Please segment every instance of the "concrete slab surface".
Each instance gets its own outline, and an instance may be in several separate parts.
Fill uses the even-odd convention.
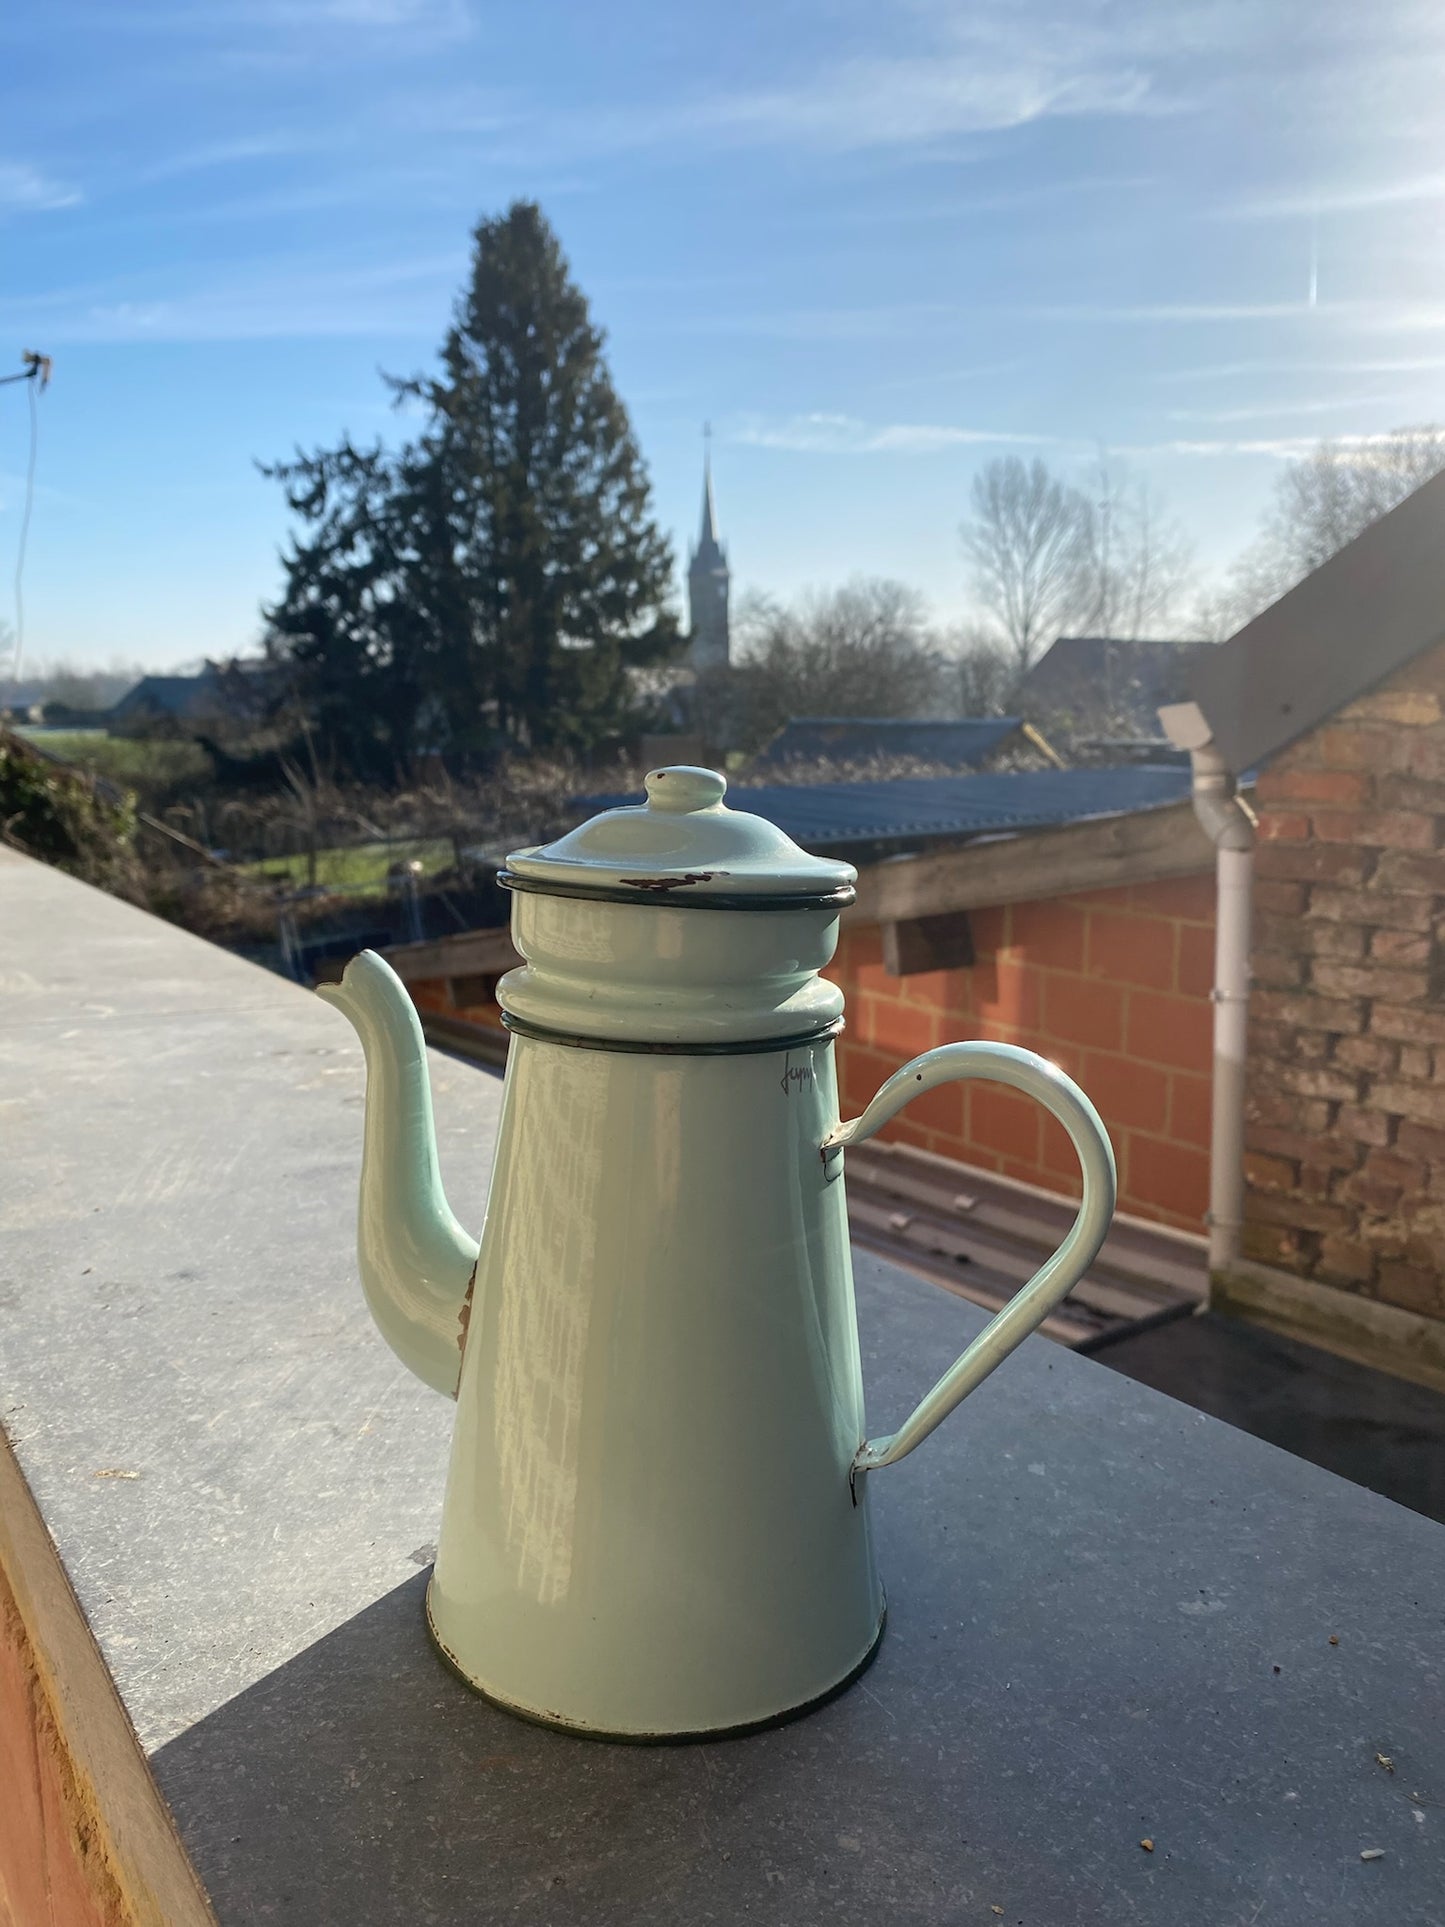
[[[891,1615],[878,1663],[843,1697],[797,1724],[738,1742],[660,1749],[607,1746],[533,1729],[478,1701],[438,1664],[422,1633],[421,1596],[438,1518],[451,1407],[407,1377],[371,1329],[352,1270],[352,1212],[360,1149],[361,1057],[343,1020],[304,992],[52,872],[0,851],[0,1372],[4,1424],[220,1922],[355,1923],[836,1923],[1168,1923],[1168,1927],[1440,1927],[1445,1909],[1445,1528],[1043,1340],[1030,1341],[918,1452],[871,1487]],[[981,1312],[873,1259],[858,1260],[869,1409],[884,1429],[980,1327]],[[442,1158],[458,1215],[478,1224],[501,1087],[483,1071],[434,1058]]]

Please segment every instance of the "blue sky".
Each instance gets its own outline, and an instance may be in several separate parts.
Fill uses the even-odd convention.
[[[0,22],[0,365],[33,347],[53,354],[25,588],[27,658],[178,660],[252,646],[286,526],[281,496],[252,466],[296,445],[398,432],[375,372],[426,367],[442,335],[476,218],[524,194],[541,200],[608,335],[611,362],[653,473],[657,510],[683,555],[697,515],[701,421],[712,419],[719,508],[738,586],[786,594],[862,571],[915,582],[949,620],[968,604],[956,529],[978,464],[1011,449],[1081,471],[1102,445],[1161,490],[1208,568],[1223,567],[1251,536],[1281,459],[1322,435],[1364,435],[1445,415],[1445,127],[1438,100],[1445,17],[1436,5],[1180,0],[1158,5],[777,0],[720,7],[469,0],[51,0]],[[26,444],[25,396],[0,389],[0,618],[7,618]]]

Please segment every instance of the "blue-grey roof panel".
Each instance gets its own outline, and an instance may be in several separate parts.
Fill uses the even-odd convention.
[[[766,817],[807,851],[858,844],[924,842],[1054,826],[1090,817],[1131,813],[1179,802],[1190,795],[1189,768],[1145,765],[1125,768],[997,772],[953,777],[816,785],[737,787],[729,791],[728,805]],[[632,794],[576,799],[579,809],[592,810],[642,801]]]
[[[793,718],[753,762],[756,770],[774,769],[791,762],[831,761],[857,764],[876,757],[901,757],[966,769],[976,766],[1020,727],[1018,718],[966,718],[939,720],[844,718]]]

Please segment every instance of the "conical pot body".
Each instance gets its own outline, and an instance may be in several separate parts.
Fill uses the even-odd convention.
[[[518,1036],[512,1049],[494,1179],[467,1336],[444,1518],[428,1611],[437,1643],[466,1678],[487,1694],[537,1719],[637,1739],[725,1731],[768,1721],[824,1696],[865,1663],[880,1633],[883,1605],[870,1539],[865,1482],[849,1478],[863,1435],[862,1390],[842,1184],[827,1181],[818,1143],[837,1117],[831,1038],[780,1050],[704,1056],[598,1050]]]

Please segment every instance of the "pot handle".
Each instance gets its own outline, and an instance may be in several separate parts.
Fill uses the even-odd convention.
[[[945,1082],[978,1077],[1007,1085],[1037,1100],[1065,1127],[1079,1157],[1084,1190],[1078,1214],[1064,1241],[1027,1284],[992,1319],[893,1434],[863,1443],[853,1461],[851,1476],[898,1462],[918,1445],[1053,1311],[1088,1269],[1107,1235],[1115,1206],[1117,1181],[1113,1150],[1102,1120],[1084,1092],[1054,1064],[1030,1051],[1002,1043],[964,1042],[933,1049],[908,1062],[887,1080],[858,1119],[837,1125],[822,1141],[821,1150],[828,1179],[841,1175],[843,1148],[867,1139],[913,1098]]]

